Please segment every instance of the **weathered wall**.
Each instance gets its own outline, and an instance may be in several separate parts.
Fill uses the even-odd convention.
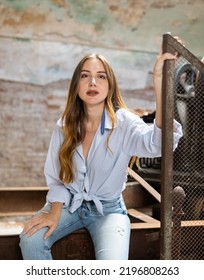
[[[203,17],[204,0],[145,0],[112,0],[108,1],[104,0],[40,0],[0,0],[0,34],[6,36],[38,39],[59,41],[69,43],[83,44],[108,48],[153,52],[157,52],[161,39],[161,35],[165,32],[169,31],[182,37],[196,54],[202,55],[203,51],[202,48],[203,42],[202,29],[204,20]]]
[[[165,1],[115,0],[108,1],[86,0],[39,0],[0,1],[0,186],[9,186],[44,185],[43,166],[52,130],[55,122],[62,112],[72,71],[82,56],[90,52],[98,52],[106,56],[111,63],[116,73],[122,94],[129,107],[136,108],[141,107],[152,110],[155,106],[152,85],[152,71],[155,58],[159,49],[162,38],[162,34],[168,31],[183,38],[188,48],[198,56],[203,56],[204,38],[202,34],[204,23],[203,13],[204,1]]]

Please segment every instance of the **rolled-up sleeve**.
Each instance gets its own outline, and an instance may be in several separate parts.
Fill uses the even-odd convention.
[[[140,120],[136,120],[136,121],[130,123],[127,127],[124,139],[123,148],[124,152],[126,153],[130,156],[134,155],[140,157],[159,157],[161,154],[161,129],[160,129],[154,124],[148,125],[144,123],[144,122]]]
[[[174,126],[173,135],[173,152],[177,147],[180,139],[183,135],[182,128],[181,124],[174,119],[173,122],[173,128]],[[158,144],[156,145],[161,147],[161,141],[162,137],[161,133],[162,133],[161,129],[156,126],[155,119],[154,122],[154,128],[153,139],[153,143],[157,143]]]
[[[174,143],[173,141],[173,149],[174,151],[177,147],[182,136],[183,136],[183,132],[181,124],[175,120],[174,121],[174,126],[173,139]]]
[[[59,177],[60,165],[58,156],[60,147],[63,141],[63,138],[60,127],[58,124],[56,124],[51,139],[48,151],[44,168],[44,173],[48,188],[49,188],[47,195],[47,202],[51,203],[54,202],[59,202],[63,203],[65,207],[69,205],[70,201],[70,196],[71,196],[69,191],[60,179]]]
[[[126,128],[124,136],[123,147],[124,152],[130,156],[134,155],[140,157],[161,157],[162,134],[162,130],[156,125],[155,119],[152,125],[147,125],[142,119],[137,116],[133,116],[130,114],[128,114],[128,121],[126,118]],[[173,144],[173,152],[178,145],[179,141],[182,136],[182,129],[181,124],[174,120]]]

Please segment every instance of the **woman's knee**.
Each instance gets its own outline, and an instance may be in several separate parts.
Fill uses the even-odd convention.
[[[47,229],[45,228],[43,228],[31,236],[27,236],[29,235],[22,232],[19,237],[20,239],[19,246],[20,246],[23,258],[24,259],[34,259],[38,258],[38,255],[41,255],[42,252],[49,251],[51,246],[49,243],[49,241],[44,239],[44,235]]]
[[[99,259],[128,259],[129,250],[130,230],[130,221],[127,215],[117,214],[112,214],[105,216],[97,222],[97,227],[95,224],[95,228],[92,232],[92,237],[94,242],[96,258]]]

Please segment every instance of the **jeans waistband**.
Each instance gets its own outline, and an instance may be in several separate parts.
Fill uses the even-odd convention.
[[[100,201],[105,208],[107,205],[107,208],[109,204],[110,205],[118,204],[121,198],[122,197],[119,197],[114,199],[108,200],[100,200]],[[91,208],[89,207],[95,207],[95,204],[93,200],[89,201],[83,200],[82,205],[89,209]]]

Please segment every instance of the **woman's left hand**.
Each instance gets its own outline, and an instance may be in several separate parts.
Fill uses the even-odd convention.
[[[154,87],[156,99],[156,124],[160,129],[162,126],[162,85],[163,71],[164,61],[167,60],[177,60],[178,58],[178,53],[173,54],[166,52],[168,53],[162,53],[162,47],[159,54],[157,57],[154,67],[154,73],[153,71],[154,77]],[[182,42],[179,38],[180,37],[174,37],[179,43],[183,43]]]
[[[163,72],[164,61],[167,60],[176,60],[178,57],[178,53],[173,54],[166,52],[168,53],[162,53],[162,49],[161,47],[159,55],[157,57],[154,67],[154,76],[157,77],[161,77]],[[174,38],[180,43],[182,44],[182,40],[179,37],[175,36]]]

